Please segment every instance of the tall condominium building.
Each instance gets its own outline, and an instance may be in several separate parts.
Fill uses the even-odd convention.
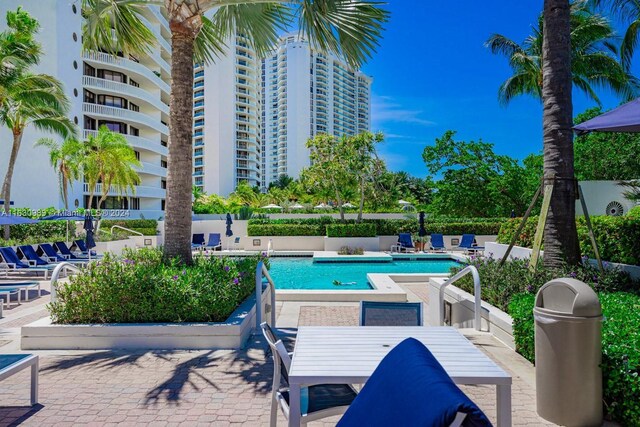
[[[0,9],[0,30],[4,29],[6,11],[21,6],[40,22],[41,29],[37,37],[42,45],[44,54],[35,71],[52,75],[60,80],[71,103],[71,118],[78,125],[81,136],[86,138],[103,125],[126,136],[142,165],[139,171],[141,182],[132,193],[122,197],[112,190],[102,209],[128,209],[132,217],[158,218],[163,215],[165,199],[170,89],[170,30],[167,21],[158,6],[149,6],[144,13],[143,21],[157,37],[158,43],[148,54],[140,56],[111,55],[100,52],[83,52],[81,42],[83,20],[80,11],[80,1],[33,0],[3,0]],[[34,141],[43,136],[49,136],[30,128],[25,135],[16,165],[13,183],[12,198],[15,206],[37,208],[51,207],[64,208],[59,194],[58,177],[49,163],[47,149],[33,147]],[[70,193],[70,208],[86,207],[90,190],[85,182],[73,183]],[[0,175],[5,172],[10,144],[0,144]],[[1,130],[0,140],[7,141],[8,132]],[[102,192],[101,183],[94,190],[98,196]]]
[[[283,174],[297,178],[301,170],[310,164],[309,151],[306,147],[307,140],[320,132],[338,136],[351,136],[370,129],[371,121],[371,109],[370,96],[372,79],[349,66],[341,59],[318,51],[297,34],[289,34],[282,37],[272,55],[262,61],[263,96],[262,122],[263,176],[262,186],[266,187]]]
[[[227,41],[227,53],[216,58],[214,64],[196,64],[194,72],[194,131],[193,135],[194,163],[194,185],[207,193],[228,196],[240,182],[245,181],[252,186],[261,185],[261,157],[260,86],[259,63],[255,53],[250,47],[246,38],[239,34]]]

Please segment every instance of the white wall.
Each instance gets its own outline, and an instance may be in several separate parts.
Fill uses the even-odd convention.
[[[606,210],[609,203],[616,202],[620,203],[623,207],[623,214],[627,212],[636,204],[624,197],[625,188],[619,185],[617,181],[580,181],[580,185],[582,189],[589,213],[589,215],[604,215],[608,212]],[[576,203],[576,215],[580,216],[584,214],[579,199]]]

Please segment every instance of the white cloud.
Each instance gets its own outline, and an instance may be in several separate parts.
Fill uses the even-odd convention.
[[[372,94],[372,120],[374,129],[378,129],[383,128],[385,123],[411,123],[426,126],[432,126],[436,123],[421,116],[425,113],[421,110],[406,108],[391,97],[387,96],[380,96]]]

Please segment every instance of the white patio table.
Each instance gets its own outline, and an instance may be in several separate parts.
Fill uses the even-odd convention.
[[[299,427],[301,418],[300,399],[300,388],[307,385],[332,383],[339,384],[364,384],[387,353],[404,339],[411,337],[423,343],[432,353],[456,384],[496,384],[497,394],[497,427],[511,427],[511,376],[498,366],[488,357],[478,349],[456,329],[449,327],[368,327],[299,327],[292,361],[289,372],[290,400],[289,426]]]

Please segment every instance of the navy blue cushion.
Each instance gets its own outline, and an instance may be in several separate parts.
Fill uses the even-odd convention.
[[[490,422],[481,410],[456,386],[436,359],[423,344],[412,338],[408,338],[393,349],[381,362],[338,424],[339,427],[364,426],[370,427],[403,426],[446,427],[453,422],[458,412],[467,413],[463,426],[472,427],[492,426]]]
[[[36,252],[31,245],[22,245],[24,246],[19,246],[19,250],[21,251],[25,258],[31,261],[35,261],[36,265],[43,266],[50,264],[39,257],[38,256]]]
[[[7,263],[11,264],[15,264],[15,268],[29,268],[29,265],[21,261],[20,260],[14,250],[10,247],[4,247],[0,249],[0,254],[5,261]]]

